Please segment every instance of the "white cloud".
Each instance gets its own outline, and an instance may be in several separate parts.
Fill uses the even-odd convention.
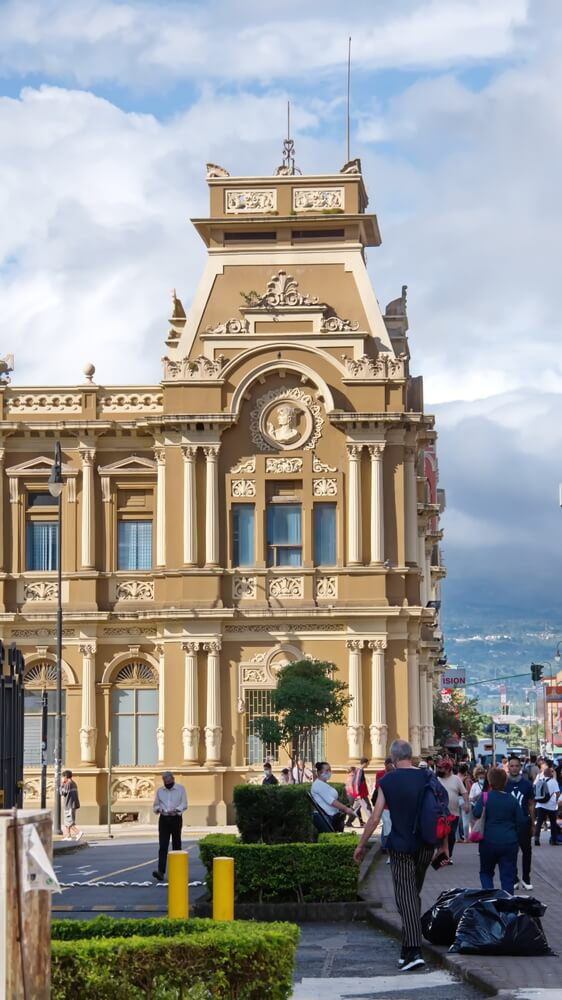
[[[505,56],[519,50],[522,43],[519,31],[528,21],[528,0],[404,0],[399,5],[357,0],[345,13],[339,0],[312,0],[305,7],[296,0],[286,0],[280,13],[256,0],[233,4],[230,0],[212,0],[204,4],[183,0],[120,2],[109,0],[9,0],[0,6],[0,58],[5,72],[38,73],[87,86],[107,80],[148,89],[161,87],[166,81],[187,79],[266,80],[282,77],[306,77],[344,64],[349,33],[353,36],[353,58],[356,69],[439,67]]]

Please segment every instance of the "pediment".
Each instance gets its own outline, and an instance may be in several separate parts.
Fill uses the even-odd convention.
[[[38,475],[45,476],[49,476],[52,470],[54,459],[46,456],[40,456],[6,469],[6,475],[11,478],[22,476]],[[78,470],[63,463],[62,471],[65,476],[77,476]]]
[[[132,455],[102,467],[98,467],[98,471],[100,475],[108,476],[115,475],[123,475],[156,474],[157,466],[156,461],[139,456]]]

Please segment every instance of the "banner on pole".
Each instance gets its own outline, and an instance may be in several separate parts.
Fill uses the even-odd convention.
[[[562,686],[558,685],[559,686],[546,686],[545,690],[547,703],[558,703],[562,702]]]
[[[440,687],[448,689],[463,688],[466,684],[466,674],[465,670],[455,668],[457,669],[449,669],[443,672],[440,676]]]

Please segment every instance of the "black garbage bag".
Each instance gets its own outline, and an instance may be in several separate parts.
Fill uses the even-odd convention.
[[[538,900],[512,896],[507,907],[506,900],[491,900],[476,902],[465,911],[458,925],[455,941],[449,950],[456,953],[471,954],[486,954],[532,956],[553,954],[548,944],[539,918],[532,916],[527,912],[518,912],[519,907],[525,910],[533,908],[532,904],[543,913],[546,908]]]
[[[496,890],[455,888],[441,893],[432,908],[425,912],[421,918],[422,930],[425,938],[433,944],[447,946],[453,944],[459,922],[466,909],[476,902],[491,899],[509,899],[513,898],[504,890]]]

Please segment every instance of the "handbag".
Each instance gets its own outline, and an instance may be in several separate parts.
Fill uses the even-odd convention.
[[[476,843],[481,842],[484,838],[486,811],[488,793],[483,791],[483,807],[481,816],[474,820],[472,828],[469,835],[469,842]]]

